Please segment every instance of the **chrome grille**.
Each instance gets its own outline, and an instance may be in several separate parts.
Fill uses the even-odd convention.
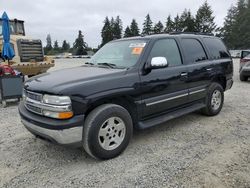
[[[32,92],[26,90],[25,92],[25,96],[30,99],[41,102],[42,100],[42,94],[40,94]]]
[[[36,104],[36,102],[39,102],[39,104],[42,100],[42,94],[37,93],[25,90],[24,89],[25,98],[24,102],[26,109],[32,112],[37,114],[42,115],[42,108],[38,107]]]
[[[31,111],[35,113],[42,114],[42,109],[38,107],[32,106],[34,105],[26,104],[26,108]]]

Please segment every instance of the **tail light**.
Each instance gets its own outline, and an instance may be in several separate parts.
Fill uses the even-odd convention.
[[[247,62],[250,62],[250,59],[242,58],[244,59],[240,59],[240,70],[239,68],[240,72],[244,66],[245,66]]]
[[[240,64],[244,64],[250,60],[247,59],[240,59]]]

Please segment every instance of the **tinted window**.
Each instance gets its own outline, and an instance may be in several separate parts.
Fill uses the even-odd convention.
[[[244,58],[250,54],[250,51],[242,51],[241,58]]]
[[[209,50],[212,57],[212,59],[219,59],[226,58],[230,57],[229,53],[226,48],[222,41],[220,39],[212,38],[204,38],[204,41]]]
[[[193,63],[202,61],[207,59],[206,53],[205,52],[201,44],[198,40],[194,39],[183,39],[182,42],[185,53],[186,58],[188,62],[189,63]]]
[[[151,51],[150,56],[151,60],[154,57],[165,57],[167,60],[169,64],[169,66],[174,66],[181,65],[182,63],[181,57],[180,54],[176,41],[173,39],[164,39],[156,41],[156,42],[153,47]]]

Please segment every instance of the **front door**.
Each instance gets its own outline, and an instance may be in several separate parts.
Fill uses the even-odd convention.
[[[188,99],[188,88],[186,83],[187,77],[187,71],[186,67],[183,63],[177,43],[174,39],[161,39],[156,41],[155,42],[149,56],[147,62],[151,62],[152,57],[165,57],[168,62],[168,67],[159,69],[155,69],[151,70],[148,74],[141,75],[141,83],[143,106],[143,117],[145,118],[154,114],[162,113],[173,109],[186,103]]]

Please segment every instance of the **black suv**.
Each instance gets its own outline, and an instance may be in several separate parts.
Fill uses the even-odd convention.
[[[21,119],[24,125],[30,132],[39,137],[63,145],[80,144],[92,156],[99,159],[107,159],[115,157],[125,150],[132,135],[133,129],[145,129],[162,123],[174,118],[199,110],[210,116],[217,115],[222,109],[224,98],[224,92],[232,87],[233,63],[228,51],[222,41],[218,38],[211,36],[199,34],[162,34],[158,35],[122,39],[110,42],[100,49],[86,65],[79,67],[52,72],[37,76],[27,81],[24,86],[24,101],[20,103],[19,108]]]

